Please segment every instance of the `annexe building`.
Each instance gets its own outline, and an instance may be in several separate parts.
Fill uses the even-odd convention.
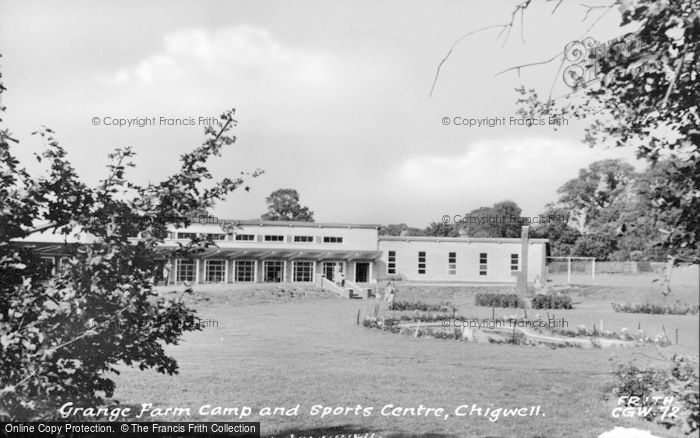
[[[495,238],[391,236],[379,236],[379,225],[247,220],[217,220],[194,223],[186,229],[171,229],[168,237],[163,244],[164,249],[174,249],[196,236],[210,235],[216,244],[194,258],[171,259],[163,262],[168,268],[167,284],[246,283],[269,283],[286,282],[311,283],[323,278],[336,282],[338,276],[363,288],[370,288],[379,281],[390,280],[394,281],[464,283],[515,283],[517,274],[522,270],[522,240],[515,238]],[[65,248],[68,243],[90,244],[90,236],[83,236],[71,242],[61,241],[62,236],[40,233],[20,242],[33,246],[50,265],[58,267],[67,262]],[[528,279],[531,283],[538,275],[541,281],[546,281],[546,257],[547,239],[530,239],[528,243]]]

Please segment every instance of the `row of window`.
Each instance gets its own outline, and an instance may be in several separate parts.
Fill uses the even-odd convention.
[[[278,235],[259,235],[257,240],[268,242],[281,242],[285,241],[285,237],[296,243],[313,243],[316,238],[318,242],[329,243],[343,243],[343,237],[331,236],[321,236],[299,235],[290,236]],[[239,241],[256,241],[256,234],[235,234],[232,240]],[[198,236],[198,233],[188,232],[176,232],[177,239],[192,239]],[[205,237],[209,236],[214,240],[227,240],[227,235],[222,233],[208,233],[202,236]]]
[[[234,260],[233,278],[237,282],[253,282],[256,280],[255,275],[255,261],[251,260]],[[226,265],[224,260],[205,260],[204,273],[204,282],[223,282],[226,280],[225,273]],[[178,259],[176,265],[176,282],[195,282],[197,278],[196,275],[196,261],[192,259]],[[283,281],[284,269],[284,262],[279,260],[265,260],[263,263],[263,282],[279,282]],[[310,261],[294,261],[292,265],[292,280],[295,282],[313,282],[314,262]]]
[[[389,275],[397,274],[397,270],[396,251],[388,251],[387,272]],[[448,252],[448,275],[457,275],[457,252]],[[479,253],[479,276],[485,276],[488,274],[488,253]],[[427,270],[426,263],[426,252],[421,250],[418,254],[418,274],[426,274]],[[510,256],[510,271],[519,271],[519,254],[513,252]]]

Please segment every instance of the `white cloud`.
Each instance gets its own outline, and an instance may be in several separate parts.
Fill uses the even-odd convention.
[[[123,67],[114,72],[101,75],[101,80],[114,85],[126,85],[162,88],[178,85],[190,92],[194,89],[212,90],[218,87],[221,92],[233,92],[238,93],[255,92],[261,100],[268,100],[269,93],[275,93],[279,98],[304,96],[319,97],[342,91],[342,82],[349,79],[348,61],[342,62],[332,54],[285,46],[276,41],[270,32],[262,28],[246,25],[242,25],[212,31],[204,29],[185,29],[163,36],[163,49],[132,65]]]
[[[429,205],[460,205],[460,208],[472,209],[510,198],[519,203],[526,213],[535,214],[547,203],[556,200],[556,189],[569,179],[575,178],[579,170],[594,161],[606,158],[624,158],[633,163],[633,152],[629,149],[592,149],[578,142],[546,138],[526,137],[482,140],[469,144],[461,155],[449,156],[423,154],[414,156],[397,165],[388,175],[387,184],[395,187],[396,197],[401,193],[409,193],[413,199],[424,199],[420,206],[413,206],[417,210]]]

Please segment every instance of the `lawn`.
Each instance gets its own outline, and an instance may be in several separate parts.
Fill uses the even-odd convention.
[[[633,419],[615,419],[610,415],[616,401],[603,399],[615,363],[635,359],[641,364],[653,363],[657,353],[653,347],[597,350],[464,343],[384,333],[356,325],[357,313],[370,314],[373,302],[342,299],[331,294],[292,285],[257,285],[250,287],[228,285],[202,288],[193,302],[203,320],[211,321],[201,332],[187,334],[182,344],[166,349],[179,361],[180,375],[165,377],[154,372],[125,369],[118,378],[115,398],[128,405],[151,403],[155,406],[191,408],[191,417],[142,417],[140,421],[236,421],[235,417],[198,415],[201,406],[252,407],[253,413],[247,421],[261,421],[264,436],[290,437],[375,432],[375,436],[590,437],[617,426],[638,427],[664,437],[677,436],[649,423]],[[679,328],[679,345],[665,348],[666,353],[680,351],[698,355],[698,316],[669,316],[618,314],[608,305],[611,297],[618,301],[629,301],[654,292],[617,286],[575,289],[575,310],[555,311],[575,326],[604,320],[606,330],[641,327],[653,335],[664,327],[670,333]],[[428,302],[451,301],[458,305],[460,314],[490,316],[492,310],[473,306],[473,295],[484,287],[432,287],[400,285],[397,299],[418,299]],[[519,417],[501,417],[492,422],[486,415],[456,416],[454,410],[461,405],[486,409],[540,406],[539,415]],[[384,406],[415,407],[444,408],[448,416],[383,416],[381,410]],[[351,408],[339,415],[310,415],[313,406],[374,408],[366,417]],[[260,417],[257,413],[263,407],[293,408],[299,405],[298,414]],[[497,314],[515,313],[514,309],[500,309]],[[690,292],[684,291],[686,299],[696,299]]]

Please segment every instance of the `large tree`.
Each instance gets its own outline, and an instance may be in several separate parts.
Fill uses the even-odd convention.
[[[589,121],[584,141],[592,146],[611,144],[621,147],[635,147],[639,157],[647,159],[653,167],[662,159],[673,164],[661,166],[665,183],[649,191],[651,209],[646,218],[650,227],[664,231],[666,237],[658,243],[676,258],[697,261],[700,236],[700,159],[700,115],[698,108],[700,93],[698,70],[700,66],[700,3],[696,0],[655,1],[651,0],[617,0],[604,7],[610,9],[617,7],[621,17],[620,25],[636,27],[636,31],[625,35],[602,50],[592,51],[587,68],[598,73],[596,81],[590,82],[581,77],[575,86],[575,92],[563,99],[539,98],[534,90],[521,89],[521,114],[525,116],[571,116]],[[670,210],[677,215],[668,228],[662,228]]]
[[[314,222],[313,213],[309,208],[300,204],[298,192],[294,189],[278,189],[270,194],[266,199],[268,207],[268,212],[260,216],[264,220],[281,221],[291,221]]]
[[[475,209],[470,212],[462,219],[461,228],[465,235],[471,237],[514,238],[520,237],[522,225],[530,225],[521,216],[522,209],[513,201],[508,200],[499,202],[490,207],[486,206]]]
[[[164,344],[177,344],[184,332],[198,329],[198,318],[181,298],[162,298],[153,289],[161,259],[192,254],[212,244],[211,240],[196,239],[171,253],[164,250],[162,244],[168,233],[168,225],[178,228],[189,226],[191,217],[210,208],[243,183],[243,179],[214,181],[206,166],[207,161],[236,139],[229,132],[236,122],[231,111],[222,115],[222,130],[206,129],[206,143],[180,157],[181,168],[163,181],[142,186],[128,181],[125,170],[133,165],[134,152],[130,148],[117,149],[111,154],[106,177],[94,188],[82,182],[50,129],[42,129],[37,133],[46,141],[46,149],[37,158],[48,167],[44,175],[34,176],[11,154],[10,143],[18,143],[3,125],[0,130],[0,318],[0,420],[27,420],[55,416],[56,408],[69,401],[77,405],[98,406],[113,395],[115,384],[111,379],[120,364],[171,374],[178,372],[178,363],[164,351]],[[43,266],[39,254],[21,242],[39,233],[58,233],[68,242],[62,250],[68,254],[68,264],[54,274]],[[75,235],[90,236],[90,243],[79,243]]]
[[[562,69],[571,53],[590,54],[590,59],[571,69],[563,69],[568,83],[575,91],[559,99],[552,99],[552,86],[547,96],[540,97],[535,89],[519,88],[519,114],[524,117],[575,117],[589,122],[583,140],[591,146],[602,147],[609,145],[635,148],[639,157],[646,159],[655,168],[660,161],[668,160],[672,165],[662,167],[665,184],[657,185],[649,193],[649,213],[644,218],[650,228],[663,232],[666,237],[657,243],[666,252],[679,260],[698,261],[700,234],[700,131],[698,72],[700,65],[700,3],[696,0],[611,0],[607,4],[595,5],[580,4],[584,20],[600,13],[583,35],[588,36],[602,16],[615,9],[619,11],[620,25],[633,30],[611,41],[596,45],[587,45],[590,39],[574,42],[562,41],[572,52],[565,50],[553,56],[526,64],[513,66],[499,73],[520,73],[523,69],[552,63]],[[522,40],[526,12],[534,0],[521,0],[515,7],[506,22],[482,27],[467,33],[456,41],[438,65],[431,92],[435,89],[441,69],[459,42],[478,32],[500,29],[499,35],[507,39],[513,28],[520,24]],[[546,0],[551,2],[554,14],[564,1]],[[675,216],[669,224],[668,211],[673,211]],[[556,81],[561,78],[557,70]]]

